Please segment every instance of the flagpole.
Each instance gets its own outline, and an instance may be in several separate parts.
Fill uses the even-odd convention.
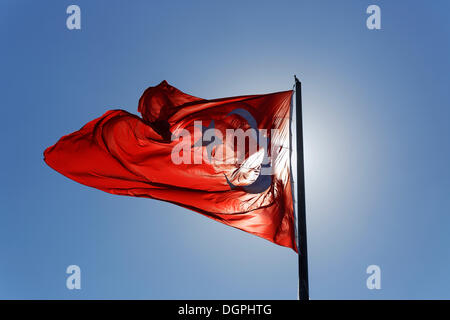
[[[308,264],[307,253],[307,241],[306,218],[305,191],[304,164],[303,134],[302,117],[302,106],[301,83],[294,75],[295,80],[296,106],[296,136],[297,158],[297,228],[298,242],[299,292],[299,300],[309,300]]]

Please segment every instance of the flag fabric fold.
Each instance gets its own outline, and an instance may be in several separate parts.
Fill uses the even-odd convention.
[[[139,101],[140,117],[123,110],[112,110],[89,122],[79,130],[63,137],[55,144],[44,151],[44,160],[52,168],[67,177],[80,183],[112,194],[151,198],[170,202],[197,212],[217,221],[253,234],[296,251],[294,211],[291,188],[289,123],[292,91],[207,100],[188,95],[163,81],[158,86],[147,88]]]

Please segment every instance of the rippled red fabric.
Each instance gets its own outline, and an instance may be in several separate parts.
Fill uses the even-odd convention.
[[[67,177],[82,184],[99,189],[112,194],[151,198],[170,202],[195,211],[217,221],[253,234],[296,251],[295,231],[289,157],[289,122],[292,91],[207,100],[188,95],[163,81],[158,86],[147,88],[140,99],[138,110],[143,118],[122,110],[109,110],[102,116],[88,123],[78,131],[62,137],[57,143],[44,151],[44,160],[52,168]],[[201,121],[205,127],[210,126],[212,121],[215,129],[225,134],[226,129],[248,129],[250,125],[247,120],[232,110],[247,110],[256,121],[258,129],[273,129],[279,130],[276,136],[271,136],[272,150],[277,150],[272,159],[272,173],[269,187],[260,193],[248,193],[244,187],[255,180],[260,166],[247,161],[253,167],[249,168],[237,163],[220,163],[206,159],[200,163],[186,163],[176,164],[171,157],[174,147],[180,140],[171,138],[183,128],[194,136],[200,130],[193,121]],[[192,140],[192,160],[199,153],[205,155],[207,147]],[[246,159],[253,155],[246,152]]]

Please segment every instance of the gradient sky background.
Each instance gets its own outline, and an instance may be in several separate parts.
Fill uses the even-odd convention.
[[[297,256],[293,251],[213,221],[191,211],[160,201],[111,195],[71,181],[44,165],[42,150],[110,109],[121,108],[136,114],[138,100],[144,89],[165,79],[183,91],[205,98],[211,98],[288,90],[292,88],[294,72],[303,81],[303,90],[307,215],[311,299],[423,299],[450,298],[450,126],[450,59],[450,1],[116,1],[0,1],[0,66],[2,125],[0,228],[0,298],[123,299],[241,299],[246,298],[297,299]],[[82,31],[71,31],[66,28],[66,7],[78,3],[82,12]],[[373,31],[366,29],[366,7],[371,4],[381,5],[382,30]],[[65,286],[67,265],[78,264],[82,271],[82,289],[69,291]],[[366,268],[373,263],[382,267],[382,290],[366,289]]]

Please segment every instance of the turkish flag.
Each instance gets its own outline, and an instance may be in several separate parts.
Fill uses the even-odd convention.
[[[114,194],[149,198],[167,201],[198,212],[212,219],[253,234],[297,251],[290,168],[290,138],[289,129],[292,91],[207,100],[188,95],[163,81],[158,86],[147,88],[140,99],[138,110],[143,118],[122,110],[109,110],[102,116],[89,122],[78,131],[62,137],[57,143],[44,151],[44,160],[52,168],[65,176],[82,184]]]

